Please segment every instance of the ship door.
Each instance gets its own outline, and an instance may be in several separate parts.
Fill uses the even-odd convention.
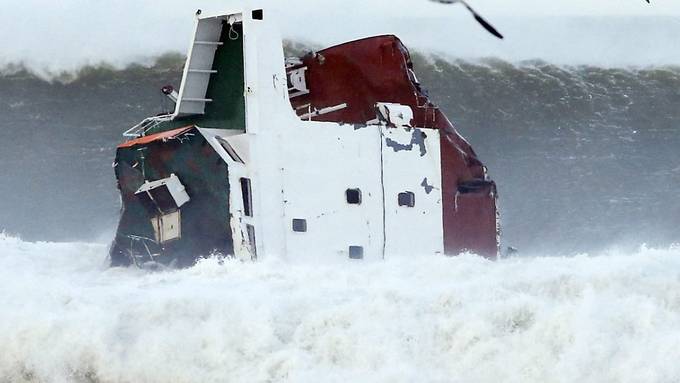
[[[385,257],[402,256],[413,256],[443,253],[443,223],[442,210],[440,140],[439,131],[432,129],[418,129],[407,126],[388,126],[381,129],[382,143],[384,204]]]

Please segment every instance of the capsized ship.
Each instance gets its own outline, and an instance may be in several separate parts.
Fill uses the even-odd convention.
[[[422,254],[458,254],[469,251],[492,259],[498,255],[499,235],[496,186],[469,144],[462,138],[439,108],[430,101],[418,81],[407,49],[396,36],[384,35],[353,41],[295,58],[284,58],[281,37],[262,9],[198,17],[179,89],[163,88],[175,102],[174,113],[147,118],[123,134],[129,139],[118,146],[114,166],[122,201],[121,218],[110,252],[112,266],[154,262],[182,267],[192,265],[200,257],[218,254],[250,260],[274,255],[309,261],[349,258],[366,260]]]

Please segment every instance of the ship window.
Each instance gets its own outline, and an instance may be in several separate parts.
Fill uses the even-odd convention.
[[[359,189],[347,189],[346,192],[346,197],[347,203],[352,204],[360,205],[361,203],[361,190]]]
[[[304,219],[293,219],[292,222],[292,228],[294,232],[307,232],[307,221]]]
[[[222,138],[218,137],[217,136],[217,140],[234,162],[236,162],[244,164],[244,162],[242,159],[235,150],[229,143],[229,142]]]
[[[364,255],[364,250],[362,246],[349,246],[349,258],[352,259],[363,259]]]
[[[253,225],[247,224],[249,225],[246,225],[247,234],[253,260],[257,258],[257,249],[256,244],[255,229]]]
[[[399,206],[410,207],[414,207],[415,205],[415,196],[413,192],[410,192],[406,191],[408,192],[403,192],[398,194],[398,204]]]
[[[252,201],[252,197],[251,180],[247,178],[241,178],[240,181],[243,200],[244,214],[249,217],[253,217]]]
[[[252,19],[255,20],[263,20],[263,11],[262,9],[252,10]]]

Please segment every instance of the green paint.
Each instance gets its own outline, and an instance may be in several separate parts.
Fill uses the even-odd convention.
[[[126,252],[130,246],[130,235],[154,239],[153,228],[150,221],[153,216],[133,193],[143,184],[142,167],[146,180],[152,181],[169,177],[173,173],[177,175],[184,186],[191,200],[181,208],[181,239],[167,243],[162,249],[163,257],[158,261],[166,263],[176,261],[180,267],[192,265],[198,256],[208,255],[215,250],[223,254],[233,254],[233,247],[230,229],[228,167],[197,130],[193,128],[181,140],[157,141],[145,146],[143,166],[141,161],[139,147],[117,149],[116,172],[123,202],[123,208],[115,242],[111,254],[113,264],[126,265],[129,260]],[[152,244],[152,252],[160,249],[157,245]],[[143,253],[142,248],[138,246],[132,250]]]
[[[206,105],[205,115],[201,119],[200,126],[210,128],[237,129],[245,129],[245,104],[244,89],[245,85],[244,72],[244,60],[243,31],[242,24],[236,24],[231,31],[229,25],[224,26],[220,41],[225,43],[217,49],[212,69],[218,71],[211,80],[207,90],[207,98],[215,100]],[[238,34],[236,39],[231,39]]]
[[[162,123],[145,134],[149,135],[189,125],[197,125],[206,128],[245,130],[245,99],[244,92],[245,86],[244,65],[243,28],[241,23],[232,25],[231,37],[239,36],[234,39],[230,38],[230,26],[225,24],[219,41],[224,44],[217,48],[212,69],[217,70],[217,74],[212,74],[205,97],[214,101],[206,104],[205,115],[186,116]]]
[[[125,265],[129,262],[128,251],[144,252],[140,245],[131,244],[129,235],[154,239],[154,232],[150,220],[155,213],[149,211],[134,194],[145,180],[152,181],[169,177],[171,173],[176,174],[184,185],[191,200],[181,208],[181,239],[170,242],[161,247],[154,245],[152,252],[159,251],[164,254],[158,261],[165,263],[176,261],[178,266],[189,266],[201,255],[207,255],[215,250],[225,254],[234,254],[230,227],[228,167],[196,129],[192,129],[179,140],[155,141],[143,147],[144,160],[139,146],[117,149],[116,173],[123,202],[123,208],[115,242],[111,251],[112,265]],[[212,69],[217,70],[217,74],[212,74],[205,97],[214,101],[206,104],[205,115],[185,116],[160,124],[145,134],[149,135],[186,126],[194,125],[205,128],[245,130],[244,62],[243,31],[242,24],[235,24],[232,29],[226,23],[219,40],[224,44],[217,48]]]

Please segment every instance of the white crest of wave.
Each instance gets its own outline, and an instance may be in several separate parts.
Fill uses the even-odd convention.
[[[644,247],[634,254],[614,254],[565,258],[520,258],[491,262],[470,255],[455,258],[417,257],[372,263],[341,262],[331,265],[303,265],[280,261],[245,263],[208,259],[187,270],[150,273],[133,269],[108,269],[105,262],[106,246],[94,244],[29,243],[0,234],[0,382],[416,382],[680,382],[680,248],[657,250]]]

